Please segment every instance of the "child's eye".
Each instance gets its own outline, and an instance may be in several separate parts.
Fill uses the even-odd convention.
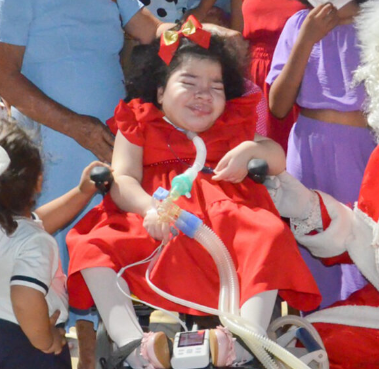
[[[213,86],[212,88],[217,91],[224,91],[224,86]]]

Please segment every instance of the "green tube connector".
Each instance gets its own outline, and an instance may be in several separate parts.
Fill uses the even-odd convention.
[[[193,182],[189,175],[188,176],[185,172],[173,178],[172,182],[171,183],[171,188],[170,195],[173,199],[174,201],[178,199],[180,196],[184,195],[188,197],[192,188],[192,184]]]

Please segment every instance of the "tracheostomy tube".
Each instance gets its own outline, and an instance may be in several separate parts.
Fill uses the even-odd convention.
[[[173,201],[175,201],[181,196],[185,196],[189,197],[193,182],[197,176],[197,175],[203,168],[205,163],[206,157],[206,147],[203,140],[195,133],[190,131],[185,131],[186,136],[192,141],[196,149],[196,156],[194,164],[182,174],[179,175],[173,178],[171,185],[170,196]]]

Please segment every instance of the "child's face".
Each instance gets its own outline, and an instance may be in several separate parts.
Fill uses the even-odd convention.
[[[225,95],[223,82],[221,65],[217,62],[206,59],[201,59],[194,57],[187,57],[171,75],[168,80],[166,87],[158,89],[157,100],[162,107],[163,112],[170,121],[177,126],[193,132],[202,132],[210,128],[219,116],[223,113],[225,106]]]

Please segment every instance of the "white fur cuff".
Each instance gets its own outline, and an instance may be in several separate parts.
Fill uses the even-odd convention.
[[[314,323],[322,323],[339,324],[360,327],[379,329],[379,307],[363,306],[340,306],[324,309],[309,315],[306,318],[309,322]]]
[[[315,235],[296,236],[296,240],[310,251],[314,256],[323,258],[336,256],[346,252],[346,243],[352,235],[352,231],[353,211],[330,196],[322,192],[318,191],[321,196],[332,221],[328,228],[320,233]]]

